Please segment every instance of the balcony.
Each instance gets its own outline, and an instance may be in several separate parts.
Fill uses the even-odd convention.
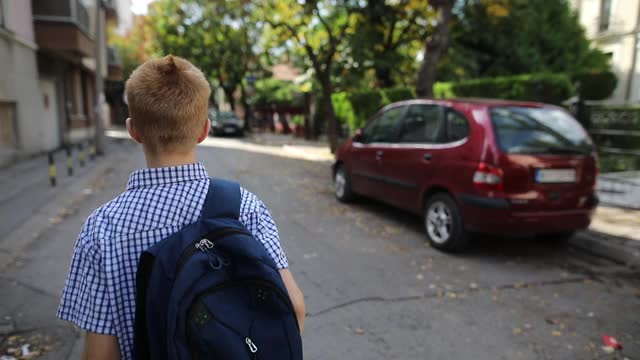
[[[111,20],[117,23],[118,22],[118,18],[117,5],[115,0],[102,0],[102,4],[105,10],[107,20]]]
[[[62,53],[65,55],[75,57],[93,57],[95,44],[92,35],[91,17],[88,9],[85,5],[86,1],[76,0],[33,0],[32,5],[36,42],[40,47],[44,49]]]

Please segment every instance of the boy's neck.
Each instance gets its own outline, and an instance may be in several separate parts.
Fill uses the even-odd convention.
[[[145,156],[148,169],[149,168],[171,167],[176,166],[191,164],[196,163],[196,153],[195,149],[187,153],[170,154],[168,153],[151,153],[145,150]]]

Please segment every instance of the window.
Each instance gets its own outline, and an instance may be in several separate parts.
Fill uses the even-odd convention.
[[[407,107],[401,106],[389,109],[373,120],[364,130],[363,137],[363,143],[380,142],[391,142],[395,139],[397,126],[406,108]]]
[[[3,0],[0,0],[0,27],[5,28],[6,28],[4,16],[5,14]]]
[[[443,132],[442,117],[443,112],[441,107],[433,105],[412,105],[408,111],[403,122],[402,130],[398,142],[407,143],[433,143],[440,142],[441,136]]]
[[[611,10],[612,0],[601,0],[601,5],[599,23],[599,31],[605,31],[609,29],[611,14]]]
[[[588,154],[594,149],[585,131],[578,122],[565,112],[560,110],[541,108],[511,107],[496,107],[491,110],[491,119],[498,142],[502,150],[507,153],[532,154]]]
[[[469,124],[465,117],[459,113],[452,110],[448,110],[446,115],[447,123],[447,140],[450,142],[461,140],[465,138],[469,135]]]

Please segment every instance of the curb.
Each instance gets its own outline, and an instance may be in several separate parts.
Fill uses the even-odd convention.
[[[569,245],[580,250],[620,263],[633,267],[640,268],[640,241],[632,240],[590,230],[585,230],[580,232],[569,241]]]
[[[87,195],[83,190],[92,187],[94,183],[104,176],[120,161],[127,155],[127,146],[109,148],[110,154],[104,157],[91,171],[84,174],[57,190],[57,194],[45,205],[33,214],[30,218],[7,234],[0,237],[0,272],[13,263],[33,241],[39,237],[50,227],[55,225],[62,219],[68,215],[70,210],[76,207],[78,203],[84,200]]]

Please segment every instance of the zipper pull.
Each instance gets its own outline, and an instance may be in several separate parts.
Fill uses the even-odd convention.
[[[258,349],[257,346],[253,343],[251,339],[247,337],[245,340],[245,342],[249,348],[249,349],[251,352],[252,353],[256,353]]]
[[[195,247],[199,250],[203,252],[205,252],[209,249],[213,248],[215,246],[214,245],[210,240],[206,239],[202,239],[197,243],[196,243]]]

